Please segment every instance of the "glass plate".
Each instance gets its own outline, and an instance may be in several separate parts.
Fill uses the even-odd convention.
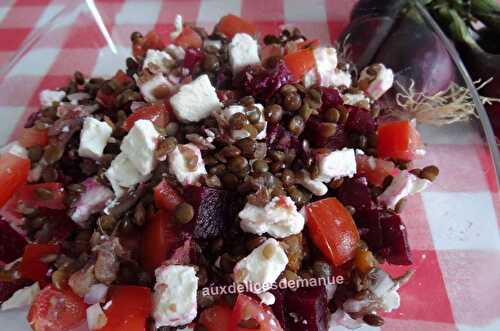
[[[499,221],[500,203],[495,166],[498,155],[493,145],[489,146],[487,141],[494,142],[489,124],[480,105],[478,105],[479,119],[443,127],[420,126],[420,130],[427,147],[427,156],[416,162],[417,166],[436,164],[442,172],[430,190],[409,200],[403,213],[413,251],[415,276],[400,292],[402,300],[401,309],[385,315],[386,321],[383,330],[500,330],[500,306],[496,303],[500,295],[500,248]],[[193,22],[210,29],[219,18],[230,11],[255,22],[263,35],[275,31],[283,24],[297,25],[308,37],[319,38],[323,44],[333,43],[347,23],[354,0],[312,0],[308,1],[290,0],[184,0],[144,1],[104,0],[96,3],[88,1],[54,2],[53,18],[32,32],[9,63],[0,70],[0,145],[14,138],[30,113],[38,108],[38,93],[45,88],[55,88],[65,83],[76,69],[93,76],[109,76],[123,66],[130,53],[129,35],[134,31],[157,30],[166,40],[169,32],[173,30],[173,19],[176,13],[182,14],[187,22]],[[29,330],[24,311],[0,312],[1,329],[12,331]],[[454,58],[454,50],[432,23],[431,18],[423,14],[427,29],[436,33]],[[471,88],[476,102],[477,95],[468,76],[462,76],[461,84]],[[408,268],[388,266],[388,270],[396,274],[401,273]],[[462,74],[463,66],[457,58],[457,73]],[[407,47],[419,47],[408,43]]]

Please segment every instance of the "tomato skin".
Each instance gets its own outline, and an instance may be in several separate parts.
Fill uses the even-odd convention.
[[[182,198],[176,190],[170,186],[168,182],[164,178],[154,189],[154,196],[155,206],[160,209],[168,211],[174,211],[177,205],[183,202]]]
[[[419,151],[423,147],[419,133],[409,120],[405,120],[401,121],[397,121],[380,124],[377,133],[378,138],[377,141],[377,153],[380,158],[391,158],[406,161],[411,161],[417,157]]]
[[[171,215],[166,211],[160,210],[148,220],[143,231],[142,254],[142,265],[147,271],[152,272],[166,260],[168,253],[173,250],[178,241],[178,231],[171,221]]]
[[[41,258],[50,254],[58,254],[60,251],[60,246],[57,244],[29,244],[25,247],[20,267],[20,271],[22,278],[29,279],[34,281],[45,282],[47,271],[48,273],[48,265],[40,260]]]
[[[186,26],[187,27],[184,27],[180,35],[174,40],[174,44],[175,44],[185,49],[190,48],[200,48],[203,46],[203,42],[200,35],[190,28]]]
[[[40,291],[34,299],[29,311],[27,319],[34,331],[66,331],[76,327],[83,323],[86,317],[86,310],[87,306],[81,298],[75,294],[69,289],[58,290],[52,285],[48,285]]]
[[[238,16],[231,14],[222,17],[217,25],[216,30],[219,32],[224,33],[230,40],[236,33],[246,33],[250,35],[255,35],[257,31],[255,25],[245,20]]]
[[[48,135],[48,129],[38,129],[34,128],[23,128],[19,138],[19,142],[23,147],[28,148],[35,146],[46,146],[49,140]]]
[[[150,31],[138,42],[133,44],[132,51],[133,49],[133,56],[138,59],[141,59],[146,54],[147,50],[152,49],[156,49],[160,50],[165,48],[165,45],[158,34],[154,31]]]
[[[290,71],[292,75],[295,80],[299,80],[303,77],[306,72],[315,67],[315,61],[313,53],[310,49],[303,49],[287,55],[284,57],[284,61],[287,67]]]
[[[123,125],[123,127],[127,132],[133,127],[136,121],[142,119],[149,120],[157,126],[161,127],[165,127],[169,120],[169,113],[167,112],[163,103],[156,105],[150,105],[142,107],[129,115],[127,119]]]
[[[108,320],[105,326],[98,330],[103,331],[119,331],[123,330],[132,331],[144,331],[146,328],[146,320],[152,310],[152,299],[150,289],[146,287],[136,286],[113,286],[110,290],[108,295],[112,305],[104,311]]]
[[[232,315],[232,309],[226,305],[220,304],[216,304],[206,309],[202,312],[200,316],[199,323],[203,325],[208,331],[229,331]]]
[[[278,321],[269,308],[266,307],[254,299],[244,294],[239,294],[232,312],[231,323],[229,329],[231,331],[248,331],[249,329],[240,327],[239,324],[242,320],[253,318],[259,321],[260,328],[256,329],[252,329],[258,331],[283,331],[283,329]]]
[[[378,187],[382,187],[385,179],[389,175],[393,175],[393,176],[397,174],[397,168],[393,162],[380,159],[369,156],[358,154],[356,157],[356,161],[357,173],[358,175],[366,177],[369,183]]]
[[[20,157],[9,153],[5,153],[0,156],[0,209],[7,202],[20,186],[26,183],[30,168],[30,159]]]
[[[311,238],[315,244],[334,266],[340,266],[354,258],[355,254],[360,238],[356,225],[349,211],[335,198],[326,198],[306,205],[307,225]]]

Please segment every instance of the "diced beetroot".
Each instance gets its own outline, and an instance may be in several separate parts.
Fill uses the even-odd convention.
[[[0,281],[0,304],[7,300],[18,290],[31,284],[27,281],[23,280],[18,280],[13,282],[7,281]]]
[[[270,306],[274,315],[277,319],[284,330],[288,330],[286,323],[286,314],[285,299],[286,299],[285,295],[285,291],[284,291],[280,289],[275,289],[277,290],[271,290],[270,292],[274,295],[275,299],[275,303],[274,304]]]
[[[0,218],[0,261],[5,263],[9,263],[13,261],[22,256],[25,247],[27,243],[24,237],[17,232],[2,218]]]
[[[195,211],[194,219],[185,226],[192,232],[194,238],[197,239],[201,238],[204,239],[220,236],[225,232],[228,224],[232,222],[236,214],[235,211],[234,195],[227,191],[208,187],[189,186],[184,189],[184,199],[193,206]]]
[[[249,94],[261,99],[266,99],[270,97],[284,85],[292,81],[292,78],[290,72],[284,63],[281,61],[272,69],[267,70],[259,66],[251,66],[242,71],[235,79],[234,84],[238,89],[243,89],[246,94]]]
[[[355,208],[357,211],[366,209],[370,209],[373,203],[371,197],[370,190],[369,190],[367,181],[365,177],[355,177],[353,178],[345,178],[342,185],[337,192],[337,198],[345,205],[349,205]]]
[[[322,104],[321,108],[322,110],[326,110],[332,107],[337,107],[335,106],[343,105],[343,99],[339,91],[336,89],[332,87],[324,87],[320,90],[322,90]]]
[[[297,149],[300,145],[300,141],[291,132],[287,130],[282,126],[278,124],[273,124],[275,125],[270,126],[267,132],[267,143],[271,148],[285,151],[291,149]]]
[[[286,300],[287,330],[294,331],[327,331],[327,300],[326,291],[324,286],[318,286],[316,287],[304,287],[300,288],[296,291],[288,291],[286,295]]]
[[[355,131],[359,133],[366,134],[375,132],[376,126],[375,121],[369,111],[361,108],[355,107],[348,107],[349,115],[346,124],[346,129],[350,131]]]
[[[384,241],[386,248],[381,251],[381,254],[386,258],[388,263],[399,265],[408,265],[412,264],[411,257],[411,253],[407,236],[406,228],[403,224],[399,215],[391,213],[383,216],[381,219],[381,224],[383,233]]]
[[[191,72],[193,71],[194,67],[204,59],[205,55],[201,49],[197,48],[188,48],[185,52],[185,56],[183,65],[186,68]]]
[[[319,134],[318,126],[322,122],[318,116],[312,116],[306,124],[305,136],[314,148],[328,148],[334,150],[343,148],[347,146],[347,134],[345,130],[344,126],[339,124],[336,131],[334,135],[328,138],[326,138]]]
[[[374,208],[375,209],[364,209],[356,212],[354,216],[357,225],[360,232],[361,237],[363,241],[365,241],[371,250],[376,251],[384,247],[384,239],[380,220],[380,216],[382,211]]]

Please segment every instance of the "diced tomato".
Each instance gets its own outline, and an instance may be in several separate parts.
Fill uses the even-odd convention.
[[[40,146],[46,146],[48,143],[48,129],[38,129],[34,128],[23,128],[20,135],[19,139],[19,143],[26,148],[27,148],[39,145]]]
[[[120,331],[124,330],[129,331],[145,331],[146,327],[146,321],[152,310],[152,299],[150,289],[146,287],[134,286],[115,286],[110,289],[109,296],[109,300],[111,303],[110,308],[103,310],[107,318],[107,324],[99,331]]]
[[[13,196],[11,200],[12,200],[13,207],[17,207],[21,203],[25,206],[35,208],[44,208],[60,210],[65,209],[64,198],[64,186],[60,183],[50,182],[52,183],[30,184],[21,186]]]
[[[135,58],[139,59],[143,57],[149,49],[156,49],[160,50],[165,48],[165,45],[158,34],[154,31],[150,31],[138,42],[134,43],[133,48],[133,54]]]
[[[259,322],[259,328],[251,330],[266,331],[282,331],[283,329],[277,319],[271,311],[271,310],[256,300],[244,294],[239,294],[232,313],[230,331],[248,331],[248,328],[240,326],[246,320],[253,318]]]
[[[315,67],[315,61],[313,53],[310,49],[303,49],[285,56],[284,59],[285,64],[292,74],[295,80],[299,80],[303,78],[304,74],[311,69]]]
[[[154,189],[154,198],[155,204],[157,208],[166,210],[167,211],[171,211],[175,210],[176,206],[184,201],[176,190],[170,186],[168,182],[164,178]]]
[[[151,217],[146,224],[143,233],[142,256],[142,263],[144,268],[152,273],[159,265],[166,260],[168,253],[174,249],[178,241],[178,232],[170,219],[170,214],[164,210],[160,210]]]
[[[189,27],[185,26],[187,27],[184,27],[180,35],[174,40],[174,44],[180,46],[185,49],[190,48],[201,48],[203,43],[201,36],[196,32]]]
[[[224,33],[230,40],[236,33],[246,33],[250,35],[256,35],[257,30],[255,25],[245,20],[238,16],[231,14],[222,17],[217,25],[216,30],[219,32]]]
[[[136,121],[142,119],[149,120],[159,127],[165,127],[169,120],[169,114],[165,108],[164,103],[160,103],[156,105],[150,105],[142,107],[131,114],[124,123],[123,128],[127,131],[131,129]]]
[[[75,294],[69,289],[58,290],[52,285],[48,285],[37,294],[30,308],[29,313],[27,318],[30,325],[34,331],[66,331],[79,326],[80,324],[84,323],[86,316],[86,310],[87,306],[84,302],[82,298]]]
[[[118,86],[123,87],[124,85],[129,83],[132,82],[132,78],[126,74],[123,70],[122,71],[121,69],[117,71],[112,79],[114,82],[118,84]]]
[[[206,309],[202,312],[200,316],[199,323],[205,327],[209,331],[229,331],[230,329],[232,314],[232,309],[226,305],[222,304],[216,304]]]
[[[18,188],[26,182],[30,169],[30,163],[29,159],[17,156],[10,153],[5,153],[0,156],[0,209],[7,202]]]
[[[404,120],[402,121],[397,121],[380,124],[377,133],[378,137],[377,142],[377,150],[379,158],[391,158],[404,161],[411,161],[423,150],[423,145],[419,133],[409,120]]]
[[[54,254],[58,254],[60,251],[60,246],[57,244],[29,244],[25,247],[20,267],[20,271],[22,278],[43,282],[45,280],[48,269],[48,264],[40,260],[47,255]]]
[[[289,42],[286,44],[285,51],[285,55],[286,55],[297,52],[298,51],[307,49],[314,50],[314,49],[319,47],[321,42],[317,39],[311,39],[313,40],[308,40],[301,42]]]
[[[307,220],[307,225],[311,238],[315,244],[334,266],[339,266],[349,261],[354,257],[360,238],[357,228],[351,215],[347,209],[335,198],[327,198],[312,203],[306,206]]]
[[[384,160],[369,156],[358,154],[356,156],[356,160],[357,174],[361,176],[365,176],[370,184],[380,187],[382,187],[385,179],[389,174],[393,176],[397,174],[397,169],[393,162]]]

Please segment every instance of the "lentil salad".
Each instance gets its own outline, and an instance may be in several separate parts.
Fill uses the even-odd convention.
[[[279,35],[264,37],[264,46],[257,45],[254,25],[232,15],[225,16],[210,35],[201,28],[179,23],[167,47],[156,33],[132,33],[133,57],[127,59],[126,68],[110,79],[88,78],[78,71],[64,89],[41,92],[41,110],[31,116],[18,141],[3,148],[0,167],[14,170],[15,176],[2,177],[3,226],[14,226],[15,248],[6,247],[2,275],[13,290],[41,287],[31,307],[29,321],[34,330],[68,330],[87,320],[90,329],[124,330],[123,320],[132,323],[126,330],[163,329],[226,330],[325,330],[336,325],[383,325],[379,312],[399,307],[398,287],[408,280],[411,273],[395,279],[382,270],[381,263],[412,264],[404,226],[398,214],[407,196],[426,188],[439,172],[434,166],[413,170],[410,162],[424,151],[414,124],[408,121],[384,122],[378,119],[385,109],[379,99],[392,86],[392,71],[379,63],[364,69],[359,73],[333,49],[306,38],[296,29],[286,27]],[[232,295],[201,296],[202,287],[245,282],[276,282],[282,279],[325,277],[343,274],[347,283],[336,286]],[[264,265],[267,270],[252,272]]]

